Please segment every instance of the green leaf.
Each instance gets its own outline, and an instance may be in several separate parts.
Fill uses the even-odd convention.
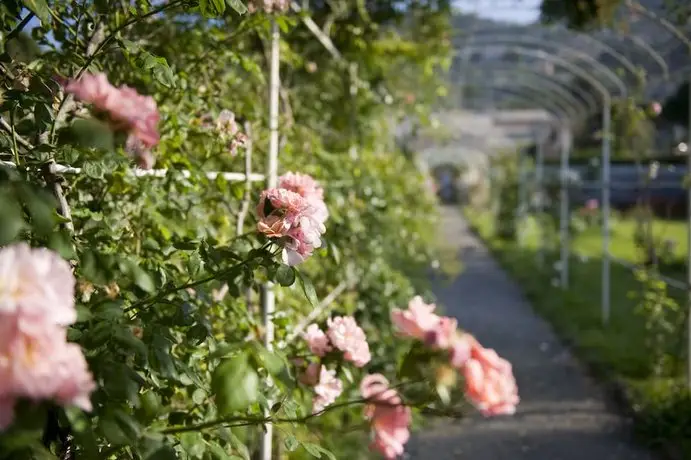
[[[299,281],[303,291],[308,300],[313,307],[318,307],[319,301],[315,289],[310,279],[303,273],[296,270],[294,271],[298,276]]]
[[[114,151],[114,135],[108,125],[95,119],[76,119],[72,124],[69,129],[64,135],[67,136],[64,140],[81,147],[99,149],[107,151]]]
[[[218,444],[210,441],[206,441],[207,448],[207,452],[211,455],[213,459],[218,460],[232,460],[234,456],[232,456]],[[238,458],[240,457],[235,457]]]
[[[243,15],[248,11],[246,6],[239,0],[225,0],[229,7],[230,7],[238,13],[238,14]]]
[[[333,460],[337,460],[334,454],[328,450],[316,444],[308,443],[303,443],[302,446],[313,456],[317,458],[322,458],[323,453],[328,459]]]
[[[248,357],[245,352],[239,356],[221,361],[214,371],[212,379],[212,390],[216,398],[216,404],[220,415],[224,416],[247,408],[258,399],[258,393],[259,379],[256,371],[249,366]]]
[[[292,452],[296,450],[300,445],[299,441],[297,439],[294,435],[290,434],[288,434],[284,439],[284,445],[287,451]]]
[[[295,281],[296,277],[294,268],[287,265],[280,265],[276,272],[275,278],[278,283],[282,286],[288,287],[292,285]]]
[[[180,443],[182,448],[188,453],[189,457],[197,459],[201,459],[204,454],[206,450],[206,444],[200,432],[190,432],[188,433],[183,433],[180,437]]]
[[[46,1],[47,0],[23,0],[23,4],[30,10],[40,19],[42,23],[49,23],[51,19],[51,11]]]

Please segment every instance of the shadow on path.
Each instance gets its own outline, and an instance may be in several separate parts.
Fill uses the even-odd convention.
[[[634,444],[630,436],[629,422],[608,407],[604,393],[587,375],[566,349],[560,344],[549,326],[532,312],[520,289],[500,268],[485,248],[472,233],[458,211],[453,208],[444,208],[441,237],[450,245],[455,244],[464,265],[464,271],[451,282],[435,281],[435,293],[446,314],[458,318],[460,326],[470,331],[487,347],[496,349],[498,353],[512,362],[522,401],[515,416],[486,419],[477,414],[461,421],[437,420],[410,441],[409,458],[423,460],[471,459],[477,460],[650,460],[656,458],[645,449]]]

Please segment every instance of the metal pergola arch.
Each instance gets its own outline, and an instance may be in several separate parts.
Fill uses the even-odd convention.
[[[601,158],[602,168],[601,172],[602,194],[602,211],[606,220],[610,210],[610,191],[609,187],[610,177],[611,131],[611,117],[612,95],[607,87],[599,81],[597,77],[560,56],[542,49],[537,50],[524,47],[520,45],[501,45],[502,48],[513,53],[549,62],[570,69],[599,92],[603,102],[602,121],[602,151]],[[606,222],[602,229],[603,250],[602,267],[602,300],[603,322],[608,322],[610,314],[610,277],[609,226]],[[562,212],[560,223],[562,246],[567,248],[566,253],[568,255],[568,225],[565,219],[569,217]],[[610,78],[616,82],[621,96],[626,96],[627,90],[625,83],[615,75],[611,73]],[[465,52],[474,49],[486,49],[494,44],[472,43],[464,47]],[[568,167],[569,152],[562,150],[561,163]],[[562,273],[568,273],[568,256],[562,260]],[[562,189],[566,187],[566,177],[561,177]],[[604,65],[596,61],[598,67]],[[605,67],[607,72],[612,72]],[[562,208],[568,204],[562,204]]]
[[[509,45],[507,49],[519,47],[524,49],[537,50],[544,52],[548,52],[554,59],[555,63],[564,62],[568,62],[576,67],[576,63],[569,61],[557,54],[557,52],[564,52],[590,64],[595,69],[597,69],[607,76],[617,88],[621,96],[625,96],[628,92],[626,83],[608,67],[597,60],[590,55],[580,50],[557,43],[546,43],[538,40],[522,39],[517,38],[510,40],[503,39],[500,37],[486,37],[488,40],[478,40],[476,36],[471,43],[464,44],[464,49],[474,49],[480,46],[489,47],[493,46],[502,47]],[[556,48],[555,52],[550,52],[542,47]],[[593,73],[592,77],[597,78]],[[583,68],[578,67],[581,71]],[[563,63],[562,66],[567,67]]]
[[[538,94],[542,97],[546,97],[548,101],[558,106],[567,117],[571,121],[580,116],[581,112],[578,104],[574,105],[575,98],[571,100],[563,94],[553,88],[547,88],[538,84],[534,83],[529,80],[524,80],[518,79],[502,82],[491,79],[479,78],[471,80],[466,80],[461,84],[467,87],[482,87],[494,89],[505,88],[513,88],[517,87],[529,89]]]
[[[639,68],[634,62],[613,46],[604,40],[591,35],[566,29],[562,26],[539,26],[539,32],[545,32],[552,35],[559,40],[558,35],[562,34],[570,39],[586,41],[600,49],[603,54],[605,53],[611,56],[619,62],[632,74],[637,76]],[[666,79],[669,74],[669,67],[661,54],[649,45],[637,37],[625,34],[609,29],[603,29],[600,33],[605,32],[620,40],[629,40],[638,48],[653,59],[661,71],[662,77]],[[478,28],[467,34],[462,34],[467,37],[487,35],[498,36],[526,37],[532,31],[525,26],[519,25],[509,25],[505,26],[494,26]]]
[[[545,85],[559,94],[569,101],[570,105],[580,108],[580,111],[584,117],[596,111],[598,106],[597,101],[591,97],[585,98],[582,93],[575,93],[570,92],[570,86],[541,72],[536,71],[529,67],[522,67],[512,68],[509,66],[480,66],[469,71],[467,74],[474,75],[485,75],[487,74],[505,76],[517,74],[541,85]]]

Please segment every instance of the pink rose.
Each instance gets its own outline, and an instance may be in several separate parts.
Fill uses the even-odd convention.
[[[450,350],[450,362],[453,367],[460,370],[470,358],[471,352],[471,337],[467,334],[457,334],[452,340]]]
[[[85,74],[78,80],[69,80],[65,86],[65,91],[74,95],[79,100],[92,104],[97,110],[108,114],[114,129],[122,129],[137,137],[145,146],[150,148],[158,144],[160,138],[157,127],[160,117],[155,100],[151,97],[138,94],[136,90],[124,85],[118,88],[111,85],[103,73],[97,74]]]
[[[284,262],[291,266],[299,264],[312,254],[314,249],[321,246],[321,235],[326,231],[317,209],[307,200],[297,193],[283,188],[275,188],[263,191],[257,209],[259,220],[257,227],[259,232],[264,233],[267,237],[279,239],[283,245],[284,251],[283,258]]]
[[[302,384],[309,386],[315,386],[319,381],[320,374],[322,365],[318,363],[310,363],[307,367],[305,371],[299,374],[298,379]]]
[[[90,394],[96,387],[79,345],[66,342],[66,332],[64,328],[50,324],[38,325],[32,324],[28,331],[23,329],[21,323],[17,320],[14,331],[0,338],[0,361],[0,399],[12,398],[10,399],[26,398],[37,400],[53,400],[64,405],[74,405],[88,411],[91,410]]]
[[[394,459],[403,454],[405,445],[410,437],[409,426],[411,422],[411,412],[409,408],[403,405],[401,399],[395,390],[390,388],[387,379],[380,374],[372,374],[363,378],[360,388],[362,397],[368,400],[365,410],[365,417],[370,420],[372,429],[374,433],[374,439],[370,448],[383,454],[386,459]]]
[[[342,382],[337,378],[334,370],[327,370],[323,365],[321,368],[318,384],[314,387],[315,395],[313,399],[313,413],[318,413],[324,410],[328,406],[334,403],[343,390]]]
[[[62,326],[70,325],[76,321],[76,312],[74,304],[75,280],[70,265],[54,252],[47,249],[33,249],[23,242],[0,249],[0,322],[6,323],[15,316],[25,323],[47,323]]]
[[[487,416],[496,415],[509,415],[514,413],[519,400],[516,382],[512,372],[511,364],[497,355],[494,350],[484,348],[474,339],[471,348],[471,356],[463,368],[466,381],[466,396],[478,409],[482,413]]]
[[[415,296],[409,303],[408,309],[404,311],[397,309],[392,310],[391,315],[391,319],[395,327],[399,330],[402,335],[418,339],[419,340],[424,340],[427,333],[437,326],[440,320],[439,316],[433,313],[436,307],[433,303],[429,305],[424,302],[420,296]]]
[[[425,337],[425,344],[434,348],[444,350],[450,348],[457,334],[457,322],[455,319],[447,317],[441,317],[434,327],[426,332]]]
[[[352,362],[358,367],[362,367],[371,360],[371,356],[365,333],[357,324],[354,318],[350,316],[343,317],[339,317],[327,319],[328,330],[327,334],[333,346],[338,349],[344,352],[344,359]]]
[[[303,337],[306,341],[311,352],[317,356],[322,357],[332,350],[329,340],[325,333],[321,330],[317,324],[310,324],[303,335]]]
[[[279,187],[297,193],[308,201],[313,208],[312,213],[313,217],[319,222],[324,223],[328,218],[328,210],[324,202],[324,192],[322,187],[310,176],[306,174],[289,172],[279,177]]]

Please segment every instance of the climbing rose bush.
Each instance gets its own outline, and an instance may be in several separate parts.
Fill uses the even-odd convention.
[[[67,341],[66,326],[75,322],[77,317],[74,302],[74,291],[75,281],[68,263],[51,251],[44,249],[33,249],[24,243],[20,243],[0,249],[0,430],[11,424],[14,418],[14,407],[19,399],[50,400],[62,405],[73,405],[88,411],[92,408],[89,395],[96,388],[80,347]]]
[[[358,325],[353,317],[339,317],[327,319],[328,328],[326,333],[333,347],[343,352],[343,356],[346,361],[352,362],[358,367],[362,367],[371,360],[371,356],[365,333]]]

